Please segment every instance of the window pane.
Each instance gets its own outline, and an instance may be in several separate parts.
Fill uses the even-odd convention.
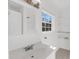
[[[49,28],[46,28],[46,31],[49,31]]]
[[[45,26],[45,23],[42,23],[42,26]]]
[[[51,24],[47,23],[46,22],[46,27],[51,27]]]
[[[49,28],[49,31],[51,31],[51,28]]]
[[[46,23],[46,27],[49,27],[49,25],[50,24]]]
[[[49,24],[49,27],[51,27],[51,24]]]
[[[42,31],[45,31],[45,28],[42,28]]]
[[[51,23],[51,21],[48,22]]]

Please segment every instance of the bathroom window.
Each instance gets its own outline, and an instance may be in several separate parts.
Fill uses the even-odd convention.
[[[42,22],[42,31],[51,31],[51,24],[50,23],[46,23]]]
[[[42,29],[43,33],[44,31],[48,32],[46,31],[51,31],[52,29],[52,16],[51,16],[44,12],[42,12]]]

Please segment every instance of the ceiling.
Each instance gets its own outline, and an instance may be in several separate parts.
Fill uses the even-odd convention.
[[[69,12],[69,4],[70,6],[69,2],[70,4],[69,0],[41,0],[41,4],[42,8],[53,14],[54,14],[58,13],[56,14],[60,13],[58,14],[65,12],[63,13]]]

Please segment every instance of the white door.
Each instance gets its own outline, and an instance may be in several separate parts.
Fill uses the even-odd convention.
[[[9,9],[8,24],[8,34],[13,36],[14,35],[20,35],[21,33],[21,13],[14,11]]]

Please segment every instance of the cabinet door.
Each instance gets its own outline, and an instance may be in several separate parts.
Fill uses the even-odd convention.
[[[8,21],[8,34],[11,35],[20,35],[21,33],[21,13],[11,10],[9,10],[9,14],[8,18],[9,16]]]
[[[23,34],[26,34],[30,32],[36,32],[36,15],[37,15],[34,9],[30,8],[25,8],[23,15],[24,19],[23,17]]]

